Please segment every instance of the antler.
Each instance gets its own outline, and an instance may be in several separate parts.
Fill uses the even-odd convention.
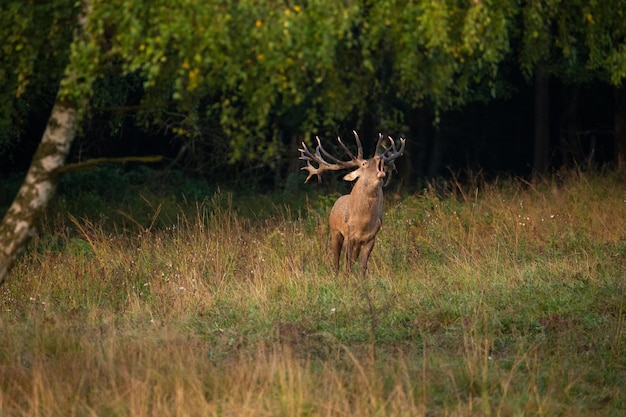
[[[390,146],[386,148],[380,155],[387,166],[391,167],[394,170],[396,170],[394,160],[403,154],[404,148],[405,150],[406,139],[402,138],[400,139],[401,145],[400,150],[397,150],[394,139],[390,136],[387,137],[390,143]],[[382,134],[379,134],[379,138],[377,146],[377,150],[382,140]]]
[[[300,169],[310,172],[307,177],[305,183],[314,175],[317,175],[319,181],[321,181],[321,172],[344,169],[357,167],[363,159],[363,152],[361,143],[357,133],[353,131],[357,144],[358,150],[356,158],[339,137],[337,139],[339,143],[349,157],[351,158],[350,161],[343,161],[338,159],[333,156],[322,147],[320,139],[316,135],[317,145],[314,153],[310,151],[306,144],[302,141],[302,148],[299,149],[302,155],[298,159],[307,161],[307,165]],[[311,162],[318,163],[316,168]],[[324,159],[325,156],[330,162]]]
[[[397,170],[394,161],[397,158],[402,155],[405,147],[406,139],[402,138],[400,139],[401,145],[400,150],[397,150],[394,139],[390,135],[388,138],[390,145],[383,152],[379,154],[383,158],[384,164],[390,168],[389,175],[384,185],[385,187],[391,181],[392,172]],[[383,139],[383,135],[379,133],[379,137],[376,149],[378,149]]]

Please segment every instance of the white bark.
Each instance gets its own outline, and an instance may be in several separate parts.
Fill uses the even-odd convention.
[[[76,132],[77,124],[77,110],[72,106],[63,103],[57,98],[40,144],[33,158],[31,165],[23,183],[15,199],[5,215],[0,227],[0,284],[5,280],[10,269],[34,232],[37,221],[46,208],[53,196],[58,182],[58,170],[64,165]]]
[[[61,88],[54,105],[41,141],[36,151],[24,181],[17,195],[0,224],[0,285],[4,282],[10,270],[19,255],[25,248],[37,225],[38,220],[47,207],[55,192],[61,173],[61,169],[64,165],[76,134],[78,119],[78,111],[89,99],[89,92],[85,97],[81,97],[70,104],[64,96]],[[74,36],[74,41],[80,40],[83,31],[87,26],[89,13],[92,9],[91,0],[82,0],[82,9],[78,17],[78,24]],[[71,62],[65,72],[66,81],[70,80],[76,85],[78,77],[76,71]]]

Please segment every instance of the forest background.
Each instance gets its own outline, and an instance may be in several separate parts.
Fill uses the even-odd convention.
[[[622,80],[626,76],[625,7],[621,1],[395,1],[289,2],[101,1],[78,2],[57,0],[49,2],[5,1],[1,12],[3,49],[0,65],[0,171],[5,175],[27,169],[58,97],[80,108],[79,130],[69,157],[71,162],[100,157],[117,157],[160,154],[165,157],[163,165],[215,183],[255,183],[266,189],[284,187],[287,175],[298,171],[297,150],[300,141],[344,135],[355,129],[372,142],[378,132],[410,138],[400,170],[404,185],[413,190],[427,180],[464,169],[517,175],[544,174],[563,166],[624,165],[626,104]]]

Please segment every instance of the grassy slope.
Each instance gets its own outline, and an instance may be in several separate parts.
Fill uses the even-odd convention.
[[[163,199],[151,194],[89,215],[61,200],[44,221],[43,231],[0,292],[0,415],[119,415],[328,416],[351,415],[619,415],[626,404],[625,316],[626,204],[623,180],[613,177],[575,174],[557,185],[547,182],[534,187],[515,181],[469,187],[438,197],[434,191],[386,202],[385,220],[365,280],[331,274],[326,219],[331,198],[319,197],[288,206],[266,197],[238,198],[219,193],[201,203]],[[88,194],[74,199],[85,206],[102,204],[98,198]]]

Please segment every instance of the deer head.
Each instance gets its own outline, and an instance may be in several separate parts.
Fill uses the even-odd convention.
[[[389,146],[378,153],[384,138],[379,134],[374,157],[367,159],[363,158],[362,144],[357,133],[353,131],[358,150],[356,157],[338,137],[338,142],[350,159],[346,161],[335,158],[322,147],[320,139],[316,137],[318,145],[312,153],[303,141],[300,158],[308,163],[301,169],[309,172],[305,183],[315,174],[321,181],[321,174],[325,171],[348,169],[355,169],[343,177],[347,181],[356,181],[350,194],[342,196],[335,202],[329,217],[329,222],[333,254],[333,266],[338,273],[341,253],[344,250],[346,257],[346,270],[351,273],[353,263],[360,257],[360,273],[365,274],[369,257],[373,248],[376,236],[382,224],[383,181],[395,168],[394,160],[401,156],[405,147],[406,139],[400,139],[401,147],[397,150],[395,140],[389,136]]]

